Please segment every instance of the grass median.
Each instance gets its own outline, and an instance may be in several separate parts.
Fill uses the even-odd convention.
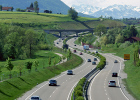
[[[81,58],[78,56],[74,54],[72,54],[72,59],[71,59],[68,61],[59,65],[55,66],[48,67],[44,69],[37,71],[39,72],[34,72],[30,74],[16,78],[5,81],[0,83],[0,100],[13,100],[21,96],[22,96],[22,94],[30,90],[38,84],[48,80],[49,79],[55,76],[56,75],[57,75],[66,70],[71,69],[72,69],[78,66],[83,62],[82,58]]]

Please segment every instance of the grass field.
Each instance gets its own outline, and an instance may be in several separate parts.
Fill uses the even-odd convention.
[[[134,66],[133,61],[133,56],[134,48],[132,45],[128,47],[123,49],[117,48],[111,47],[113,48],[103,48],[104,50],[104,52],[116,53],[115,55],[119,56],[123,58],[124,57],[124,53],[126,54],[130,54],[130,60],[126,61],[125,64],[125,68],[124,70],[127,74],[127,79],[125,79],[123,80],[125,85],[126,85],[126,87],[128,91],[132,96],[136,98],[136,100],[140,100],[140,67],[138,67]]]
[[[1,11],[0,14],[0,23],[5,23],[9,24],[18,25],[26,27],[33,27],[41,29],[80,29],[95,28],[95,26],[99,25],[97,24],[102,24],[106,26],[107,27],[109,27],[112,23],[116,22],[115,23],[122,26],[126,24],[123,24],[123,23],[110,20],[107,20],[101,21],[97,18],[92,18],[80,17],[79,16],[77,20],[73,20],[69,17],[67,15],[55,14],[40,13],[37,15],[36,13],[30,12],[7,12]]]

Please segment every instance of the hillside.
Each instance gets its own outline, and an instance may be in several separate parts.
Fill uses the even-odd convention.
[[[53,11],[51,12],[55,14],[59,13],[67,15],[66,14],[68,13],[69,7],[64,3],[60,0],[39,0],[38,2],[39,8],[39,12],[44,12],[44,10],[50,10]],[[13,9],[16,10],[16,8],[25,9],[30,6],[30,4],[35,2],[37,0],[10,0],[10,3],[9,0],[0,0],[0,5],[4,6],[2,7],[8,7],[6,6],[11,7],[15,8]],[[90,16],[85,14],[79,13],[79,16],[87,17],[91,17]],[[92,18],[94,17],[92,15]]]
[[[39,15],[35,14],[37,13],[29,12],[6,12],[2,11],[1,13],[0,11],[0,22],[2,23],[6,23],[20,26],[25,27],[38,27],[42,29],[81,29],[94,28],[99,24],[103,24],[107,27],[108,27],[113,23],[117,23],[117,24],[122,26],[126,25],[121,22],[119,22],[111,20],[107,20],[101,21],[97,18],[93,18],[79,17],[78,18],[76,21],[71,19],[71,18],[66,15],[55,14],[39,13]]]

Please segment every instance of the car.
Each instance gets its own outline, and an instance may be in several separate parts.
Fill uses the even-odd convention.
[[[94,61],[93,60],[92,65],[96,65],[96,62]]]
[[[49,81],[49,86],[57,86],[57,81],[52,79],[52,80]]]
[[[72,70],[68,70],[67,73],[67,75],[73,75],[73,71]]]
[[[57,44],[59,44],[58,41]]]
[[[97,58],[94,58],[94,61],[97,61]]]
[[[32,100],[40,100],[42,99],[38,96],[33,96],[29,99]]]
[[[118,77],[118,76],[117,72],[113,72],[112,75],[112,77]]]
[[[95,53],[98,53],[98,51],[95,51]]]
[[[117,59],[116,61],[115,59],[114,63],[118,63]]]
[[[87,62],[91,62],[91,59],[88,59]]]
[[[80,51],[80,55],[83,55],[82,51],[81,53]]]
[[[116,81],[114,80],[109,80],[108,83],[108,87],[116,87]]]
[[[77,44],[73,45],[76,46],[76,45]]]
[[[76,50],[73,50],[74,53],[76,53]]]

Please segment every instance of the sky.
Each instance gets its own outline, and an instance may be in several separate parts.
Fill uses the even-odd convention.
[[[140,8],[140,2],[137,2],[140,0],[60,0],[62,1],[70,7],[72,7],[72,5],[76,5],[83,4],[96,6],[102,8],[104,8],[111,5],[117,4],[126,5],[139,6]]]

